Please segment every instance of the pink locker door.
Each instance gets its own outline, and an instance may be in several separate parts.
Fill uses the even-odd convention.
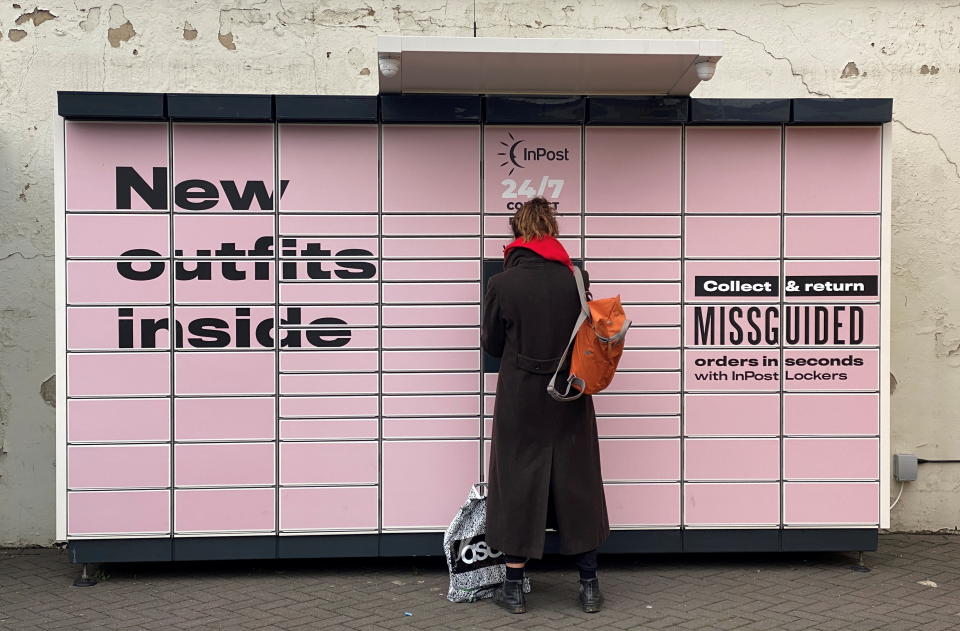
[[[478,440],[434,440],[430,441],[385,441],[382,446],[382,521],[384,530],[401,529],[433,530],[446,528],[467,496],[472,484],[479,480],[480,457],[480,444]]]

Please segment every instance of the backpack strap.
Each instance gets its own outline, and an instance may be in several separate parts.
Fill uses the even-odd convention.
[[[588,303],[586,296],[586,291],[582,272],[579,267],[574,266],[573,272],[580,300],[582,313],[583,312],[588,318],[590,314]]]
[[[573,272],[576,283],[581,305],[581,309],[566,347],[561,357],[556,370],[547,385],[547,391],[551,397],[558,401],[572,401],[582,396],[585,385],[584,381],[572,374],[568,376],[565,390],[561,392],[557,390],[556,385],[558,374],[564,363],[573,345],[578,332],[583,324],[590,316],[590,311],[587,303],[582,273],[578,267],[574,266]],[[579,385],[579,390],[573,387]]]

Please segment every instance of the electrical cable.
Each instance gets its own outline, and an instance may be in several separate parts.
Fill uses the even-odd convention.
[[[897,496],[893,503],[889,506],[891,511],[896,505],[899,501],[901,497],[905,483],[906,482],[902,481],[900,483],[900,488]]]
[[[960,459],[933,459],[917,458],[917,464],[928,463],[960,463]],[[901,498],[904,486],[904,482],[900,481],[900,488],[897,496],[893,503],[890,506],[891,511],[894,508]]]

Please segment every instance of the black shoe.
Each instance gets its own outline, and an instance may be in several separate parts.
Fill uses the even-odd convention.
[[[493,597],[494,602],[499,606],[514,614],[521,614],[526,612],[524,592],[523,591],[523,581],[505,580],[495,591]]]
[[[583,611],[587,613],[595,613],[601,610],[604,599],[600,590],[598,578],[580,579],[579,584],[579,597]]]

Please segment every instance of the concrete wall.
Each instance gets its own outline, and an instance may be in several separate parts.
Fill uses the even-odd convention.
[[[715,79],[694,92],[700,97],[894,97],[893,268],[892,447],[895,452],[912,452],[928,458],[960,458],[957,411],[960,407],[960,130],[956,119],[960,101],[960,3],[922,1],[798,1],[714,0],[642,3],[624,0],[446,0],[380,1],[308,0],[141,0],[95,5],[94,0],[17,5],[9,0],[0,5],[0,500],[0,545],[50,544],[54,534],[53,162],[51,128],[56,90],[169,91],[376,94],[376,35],[383,34],[473,35],[475,18],[478,36],[617,38],[719,38],[727,45]],[[960,524],[960,465],[923,464],[919,481],[909,484],[892,515],[893,530],[956,530]]]

